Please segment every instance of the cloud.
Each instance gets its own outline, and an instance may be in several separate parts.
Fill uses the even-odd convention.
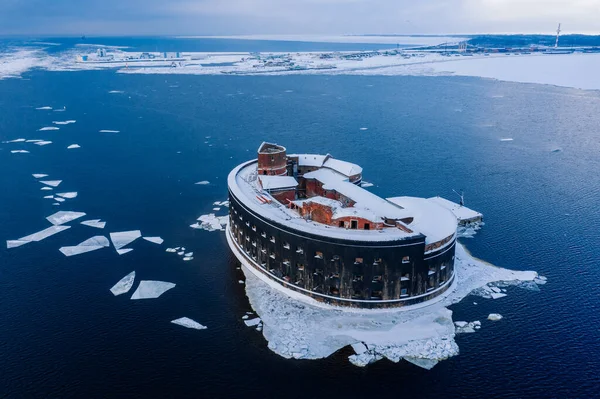
[[[4,0],[0,17],[0,34],[106,34],[110,35],[131,34],[157,35],[172,34],[239,34],[302,33],[337,34],[379,33],[383,34],[499,32],[552,32],[558,22],[562,22],[565,32],[599,30],[600,0],[430,0],[426,1],[404,0],[148,0]]]

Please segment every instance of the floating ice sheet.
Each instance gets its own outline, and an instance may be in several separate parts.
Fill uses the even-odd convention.
[[[362,343],[368,348],[362,353],[351,356],[350,361],[354,364],[363,366],[383,358],[396,362],[405,359],[421,367],[431,368],[439,361],[458,354],[459,350],[454,338],[457,331],[452,320],[452,312],[446,307],[460,301],[474,290],[496,281],[508,282],[515,281],[515,285],[532,281],[538,276],[536,272],[516,271],[499,268],[474,258],[467,253],[462,245],[457,244],[455,269],[456,277],[453,286],[437,298],[427,304],[409,306],[399,309],[373,310],[344,310],[338,307],[327,306],[303,295],[290,291],[282,292],[280,287],[274,288],[275,283],[258,278],[255,271],[246,267],[242,268],[246,277],[246,292],[251,305],[261,319],[264,326],[263,333],[271,350],[286,358],[316,359],[326,357],[347,345]],[[477,322],[472,322],[472,330],[479,329]]]
[[[105,130],[101,130],[98,132],[103,133],[118,133],[121,131],[115,130],[109,130],[103,129]]]
[[[104,248],[109,246],[110,244],[107,238],[103,236],[95,236],[86,240],[75,246],[66,246],[59,249],[65,256],[70,256],[77,255],[88,252]]]
[[[46,238],[65,230],[70,228],[70,226],[59,226],[55,225],[47,228],[39,232],[23,237],[22,237],[17,240],[7,240],[7,248],[11,248],[20,246],[31,242],[35,242],[40,241]]]
[[[204,181],[200,181],[195,183],[197,185],[206,185],[210,184],[210,182],[205,180]]]
[[[46,199],[54,199],[54,196],[52,195],[47,195],[42,198]]]
[[[49,175],[45,174],[32,174],[33,177],[37,179],[46,177]]]
[[[207,327],[191,319],[186,317],[181,318],[170,321],[172,323],[183,326],[189,328],[196,329],[200,330],[207,329]]]
[[[60,197],[69,199],[76,198],[78,194],[77,192],[66,192],[62,193],[57,193],[56,195]]]
[[[123,294],[129,292],[133,285],[135,278],[135,270],[124,277],[115,284],[110,290],[115,296]]]
[[[92,219],[94,220],[90,220],[82,221],[81,224],[84,225],[101,229],[105,227],[106,223],[107,222],[102,222],[101,219]]]
[[[506,142],[515,140],[512,138],[501,138],[500,141]]]
[[[26,142],[26,139],[24,138],[20,138],[16,139],[8,141],[4,141],[3,143],[13,143],[22,142]]]
[[[117,253],[120,255],[126,254],[127,253],[133,251],[133,249],[129,248],[124,248],[122,249],[117,249]]]
[[[72,144],[68,146],[67,149],[75,149],[80,148],[80,145],[76,144]]]
[[[37,130],[40,131],[50,131],[59,130],[59,128],[54,126],[51,126],[47,127],[43,127]]]
[[[57,197],[53,197],[54,200],[58,202],[62,202],[61,203],[65,201],[67,201],[63,198]]]
[[[120,94],[124,93],[124,91],[118,90],[112,90],[108,92],[110,93],[108,94]]]
[[[55,225],[60,225],[71,221],[77,219],[86,215],[87,214],[83,212],[65,211],[60,211],[51,215],[46,218],[49,222]]]
[[[37,139],[29,139],[24,142],[31,143],[35,143],[40,142],[45,140]]]
[[[134,241],[140,237],[141,237],[141,233],[138,229],[133,231],[129,231],[110,233],[110,237],[115,249],[119,250],[120,249]]]
[[[488,320],[495,321],[501,320],[503,317],[503,316],[497,313],[492,313],[488,315]]]
[[[258,317],[255,318],[246,320],[244,320],[245,325],[250,327],[253,326],[257,326],[261,321],[262,320]]]
[[[76,123],[76,120],[67,120],[65,121],[54,121],[51,123],[58,125],[66,125]]]
[[[44,106],[36,108],[36,110],[52,110],[52,107],[48,106]]]
[[[57,187],[63,181],[61,180],[52,180],[48,181],[41,181],[39,182],[45,185],[53,187]]]
[[[159,245],[163,243],[165,241],[160,237],[156,237],[157,236],[153,237],[141,237],[145,240]]]
[[[29,153],[29,151],[25,150],[11,150],[11,153]]]
[[[52,187],[44,186],[45,187],[41,187],[40,190],[44,191],[53,190],[53,188]]]
[[[40,146],[44,146],[47,145],[52,144],[52,141],[47,141],[41,140],[43,141],[37,141],[33,144]]]
[[[157,298],[167,291],[175,287],[176,284],[168,282],[147,280],[143,280],[139,283],[138,287],[131,297],[132,300]]]
[[[201,215],[197,220],[202,223],[195,223],[189,226],[195,229],[202,229],[210,231],[219,230],[224,230],[224,229],[228,222],[228,215],[224,216],[218,217],[211,213],[206,215]]]

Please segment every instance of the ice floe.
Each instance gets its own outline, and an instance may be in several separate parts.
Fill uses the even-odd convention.
[[[77,192],[66,192],[64,193],[57,193],[56,195],[63,198],[70,199],[75,198],[79,195],[78,194]]]
[[[44,106],[36,108],[36,110],[52,110],[52,107],[48,106]]]
[[[110,237],[113,244],[116,250],[120,249],[132,242],[141,237],[141,233],[138,229],[133,231],[129,231],[110,233]]]
[[[11,150],[11,153],[29,153],[29,151],[25,150]]]
[[[160,237],[141,237],[145,240],[159,245],[163,243],[165,241]]]
[[[148,280],[141,280],[136,290],[133,294],[131,298],[132,300],[157,298],[167,291],[175,287],[176,284],[168,282]]]
[[[110,290],[113,294],[113,295],[117,296],[129,292],[133,285],[135,278],[135,271],[133,271],[127,275],[117,282]]]
[[[8,141],[3,141],[3,143],[11,143],[26,142],[26,139],[22,138],[18,138],[20,139],[16,139]]]
[[[507,142],[515,140],[512,138],[501,138],[500,141]]]
[[[454,323],[455,325],[455,331],[457,334],[460,333],[473,333],[481,327],[481,322],[479,321],[468,322],[462,321],[458,321]]]
[[[49,126],[51,127],[43,127],[37,130],[40,131],[50,131],[59,130],[59,128],[54,126]]]
[[[503,317],[503,316],[497,313],[492,313],[488,315],[488,320],[494,321],[498,321],[502,319]]]
[[[39,182],[45,185],[53,187],[57,187],[63,181],[61,180],[52,180],[48,181],[41,181]]]
[[[249,327],[256,326],[260,323],[261,323],[261,319],[258,317],[256,317],[256,318],[244,320],[245,325]]]
[[[205,180],[204,181],[200,181],[195,183],[197,185],[206,185],[210,184],[210,182]]]
[[[47,195],[42,198],[46,199],[54,199],[54,196],[52,195]]]
[[[171,321],[171,323],[172,323],[183,326],[189,328],[196,329],[200,330],[207,329],[207,327],[191,319],[186,317],[182,317]]]
[[[177,249],[173,248],[168,248],[164,251],[168,252],[173,253],[177,252]]]
[[[130,248],[124,248],[122,249],[118,249],[116,250],[119,255],[122,255],[130,252],[134,250]]]
[[[76,123],[76,120],[68,120],[64,121],[54,121],[51,123],[58,125],[65,125],[72,124]]]
[[[111,246],[107,238],[103,236],[95,236],[86,240],[75,246],[66,246],[59,249],[65,256],[70,256],[77,255],[96,250]]]
[[[195,223],[189,226],[195,229],[202,229],[210,231],[219,230],[224,230],[226,224],[227,226],[229,215],[217,217],[215,214],[211,213],[206,215],[201,215],[197,220],[202,223]]]
[[[101,221],[101,219],[95,219],[91,220],[88,220],[80,222],[80,224],[92,227],[97,228],[103,229],[105,227],[106,223],[106,222]]]
[[[305,296],[288,290],[284,292],[275,283],[258,278],[255,270],[247,267],[242,268],[246,277],[246,293],[253,308],[264,324],[263,333],[271,350],[286,358],[316,359],[326,357],[347,345],[363,343],[367,349],[348,358],[354,364],[363,366],[383,358],[396,362],[404,359],[421,367],[431,368],[439,361],[458,354],[460,350],[454,339],[457,329],[452,320],[452,312],[446,307],[459,302],[475,290],[494,282],[509,283],[516,286],[531,283],[539,276],[533,271],[515,271],[497,267],[477,259],[468,254],[462,245],[456,244],[455,282],[446,292],[428,303],[409,306],[403,308],[366,311],[328,306]],[[476,330],[480,327],[479,322],[466,323],[462,326]]]
[[[54,189],[52,187],[44,186],[45,187],[41,187],[40,190],[45,191],[50,191]]]
[[[183,259],[182,257],[183,261],[190,261],[194,259],[193,257],[183,257]]]
[[[112,90],[108,92],[110,93],[108,94],[120,94],[124,93],[124,91],[118,90]]]
[[[80,148],[80,145],[76,144],[72,144],[68,146],[67,149],[75,149]]]
[[[29,143],[35,143],[45,141],[41,139],[28,139],[24,142]]]
[[[32,174],[33,177],[37,179],[46,177],[49,175],[45,174]]]
[[[59,206],[61,204],[58,202],[56,202],[51,205],[55,206]]]
[[[105,130],[101,130],[98,132],[103,133],[120,133],[120,131],[116,130],[109,130],[103,129]]]
[[[11,248],[16,247],[32,242],[37,242],[49,237],[60,232],[70,228],[72,226],[64,226],[54,225],[36,233],[23,237],[16,240],[7,240],[7,248]]]
[[[41,140],[43,141],[38,141],[34,142],[34,144],[39,146],[43,146],[47,145],[52,144],[52,141],[47,141]]]
[[[54,225],[61,225],[82,217],[87,214],[83,212],[65,211],[60,211],[51,215],[46,218],[48,221]]]
[[[61,203],[67,201],[63,198],[57,197],[53,197],[54,200]]]

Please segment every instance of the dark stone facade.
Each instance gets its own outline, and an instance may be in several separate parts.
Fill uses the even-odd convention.
[[[230,213],[229,232],[236,250],[253,266],[268,277],[286,287],[312,297],[317,300],[337,305],[367,308],[403,306],[423,302],[441,294],[451,285],[454,275],[455,237],[451,243],[435,252],[424,255],[425,239],[424,235],[391,241],[357,241],[325,237],[295,230],[291,227],[268,220],[250,210],[229,191]]]

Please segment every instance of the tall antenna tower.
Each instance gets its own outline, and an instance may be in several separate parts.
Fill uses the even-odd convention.
[[[556,48],[558,47],[559,35],[561,31],[561,25],[559,22],[558,27],[556,33],[556,39],[555,43],[554,48]]]

